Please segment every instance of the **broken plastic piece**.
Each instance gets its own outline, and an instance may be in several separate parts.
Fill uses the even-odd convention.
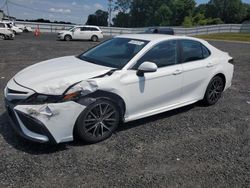
[[[97,83],[93,80],[86,80],[88,81],[83,81],[77,84],[68,90],[66,94],[64,95],[67,95],[78,92],[80,91],[82,96],[84,96],[90,93],[91,93],[95,92],[98,88]]]

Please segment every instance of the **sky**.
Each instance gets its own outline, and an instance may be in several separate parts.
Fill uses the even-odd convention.
[[[41,18],[48,19],[52,21],[68,21],[74,23],[78,23],[84,24],[86,21],[89,14],[93,14],[97,9],[107,10],[108,0],[8,0],[9,10],[10,16],[13,16],[19,19],[34,19]],[[5,0],[0,0],[0,9],[3,9],[7,14],[7,10],[5,4]],[[208,2],[208,0],[197,0],[196,2],[199,4]],[[250,3],[250,0],[243,0],[243,2]]]

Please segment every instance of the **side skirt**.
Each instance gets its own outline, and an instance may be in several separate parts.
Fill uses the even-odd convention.
[[[186,106],[194,103],[202,99],[196,99],[198,100],[187,101],[189,102],[180,103],[172,105],[165,107],[160,108],[151,110],[146,112],[137,114],[123,118],[125,119],[124,122],[128,122],[136,120],[147,117],[161,113],[165,112],[178,108]]]

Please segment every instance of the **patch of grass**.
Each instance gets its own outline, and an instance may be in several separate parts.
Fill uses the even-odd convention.
[[[224,40],[233,41],[237,41],[250,42],[250,33],[218,33],[214,34],[200,35],[195,36],[198,38],[205,39]]]

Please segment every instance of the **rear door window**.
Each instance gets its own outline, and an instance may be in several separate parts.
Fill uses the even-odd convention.
[[[200,60],[204,58],[203,55],[203,51],[201,43],[197,41],[189,40],[181,40],[182,54],[182,62],[185,63],[193,61]]]

